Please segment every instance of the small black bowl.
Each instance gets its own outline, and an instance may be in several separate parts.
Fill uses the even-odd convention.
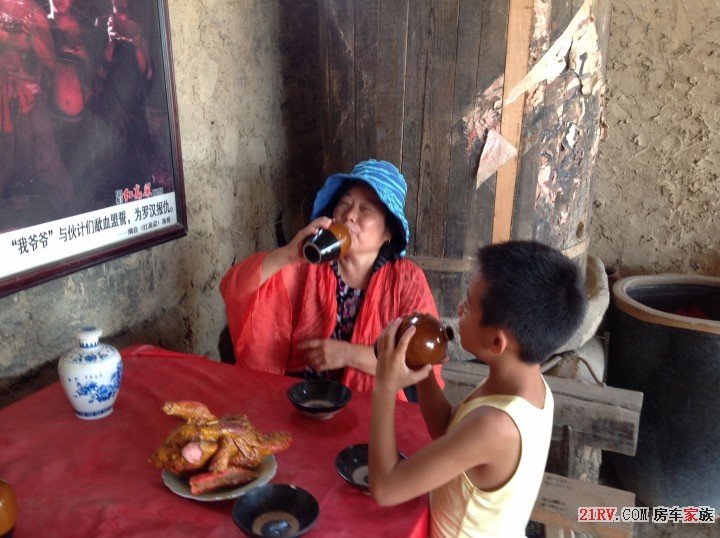
[[[246,536],[260,538],[270,537],[277,538],[292,538],[306,533],[314,524],[319,514],[319,506],[316,499],[307,491],[294,485],[282,484],[268,484],[252,489],[234,503],[232,513],[234,521]]]
[[[352,391],[341,383],[330,380],[318,379],[304,381],[291,386],[286,394],[295,407],[308,417],[321,420],[328,419],[347,405],[352,396]]]
[[[367,494],[370,494],[368,482],[368,454],[369,448],[368,444],[356,444],[348,447],[342,450],[337,456],[335,462],[336,470],[345,481],[357,489]],[[402,453],[398,452],[399,458],[406,459]]]

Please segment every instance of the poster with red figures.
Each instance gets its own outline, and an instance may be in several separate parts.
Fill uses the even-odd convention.
[[[166,0],[0,0],[0,260],[0,296],[161,242],[184,236],[187,228],[177,116]]]

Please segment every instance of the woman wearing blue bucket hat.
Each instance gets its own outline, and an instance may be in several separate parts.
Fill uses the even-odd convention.
[[[416,311],[439,315],[422,269],[405,258],[410,229],[403,211],[407,187],[404,177],[392,163],[370,159],[357,164],[350,174],[332,174],[316,196],[310,223],[296,234],[289,243],[274,250],[255,254],[231,268],[220,283],[220,290],[225,302],[229,328],[237,364],[257,370],[309,378],[318,377],[339,380],[352,390],[369,391],[373,388],[376,359],[372,347],[384,327],[400,316]],[[302,257],[302,245],[308,237],[329,226],[334,221],[344,224],[349,229],[351,244],[349,251],[339,259],[329,263],[311,264]],[[439,364],[435,367],[437,380],[442,383]],[[407,399],[402,391],[397,397]]]

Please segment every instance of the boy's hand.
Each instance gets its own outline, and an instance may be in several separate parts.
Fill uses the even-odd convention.
[[[379,337],[377,344],[378,363],[376,373],[376,388],[380,389],[384,388],[394,393],[408,386],[414,385],[427,377],[432,369],[432,365],[426,365],[417,370],[412,370],[405,364],[405,358],[409,342],[417,329],[413,325],[403,333],[396,347],[395,341],[398,328],[401,322],[400,317],[389,324]]]

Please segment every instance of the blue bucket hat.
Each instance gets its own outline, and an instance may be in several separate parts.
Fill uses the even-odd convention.
[[[397,221],[405,235],[400,254],[404,257],[409,239],[409,227],[404,212],[405,198],[407,191],[407,185],[404,177],[394,165],[386,161],[379,161],[372,159],[358,163],[349,174],[334,174],[328,177],[325,183],[316,196],[311,217],[312,220],[326,213],[329,209],[329,205],[340,188],[348,181],[362,181],[374,189],[380,199]]]

